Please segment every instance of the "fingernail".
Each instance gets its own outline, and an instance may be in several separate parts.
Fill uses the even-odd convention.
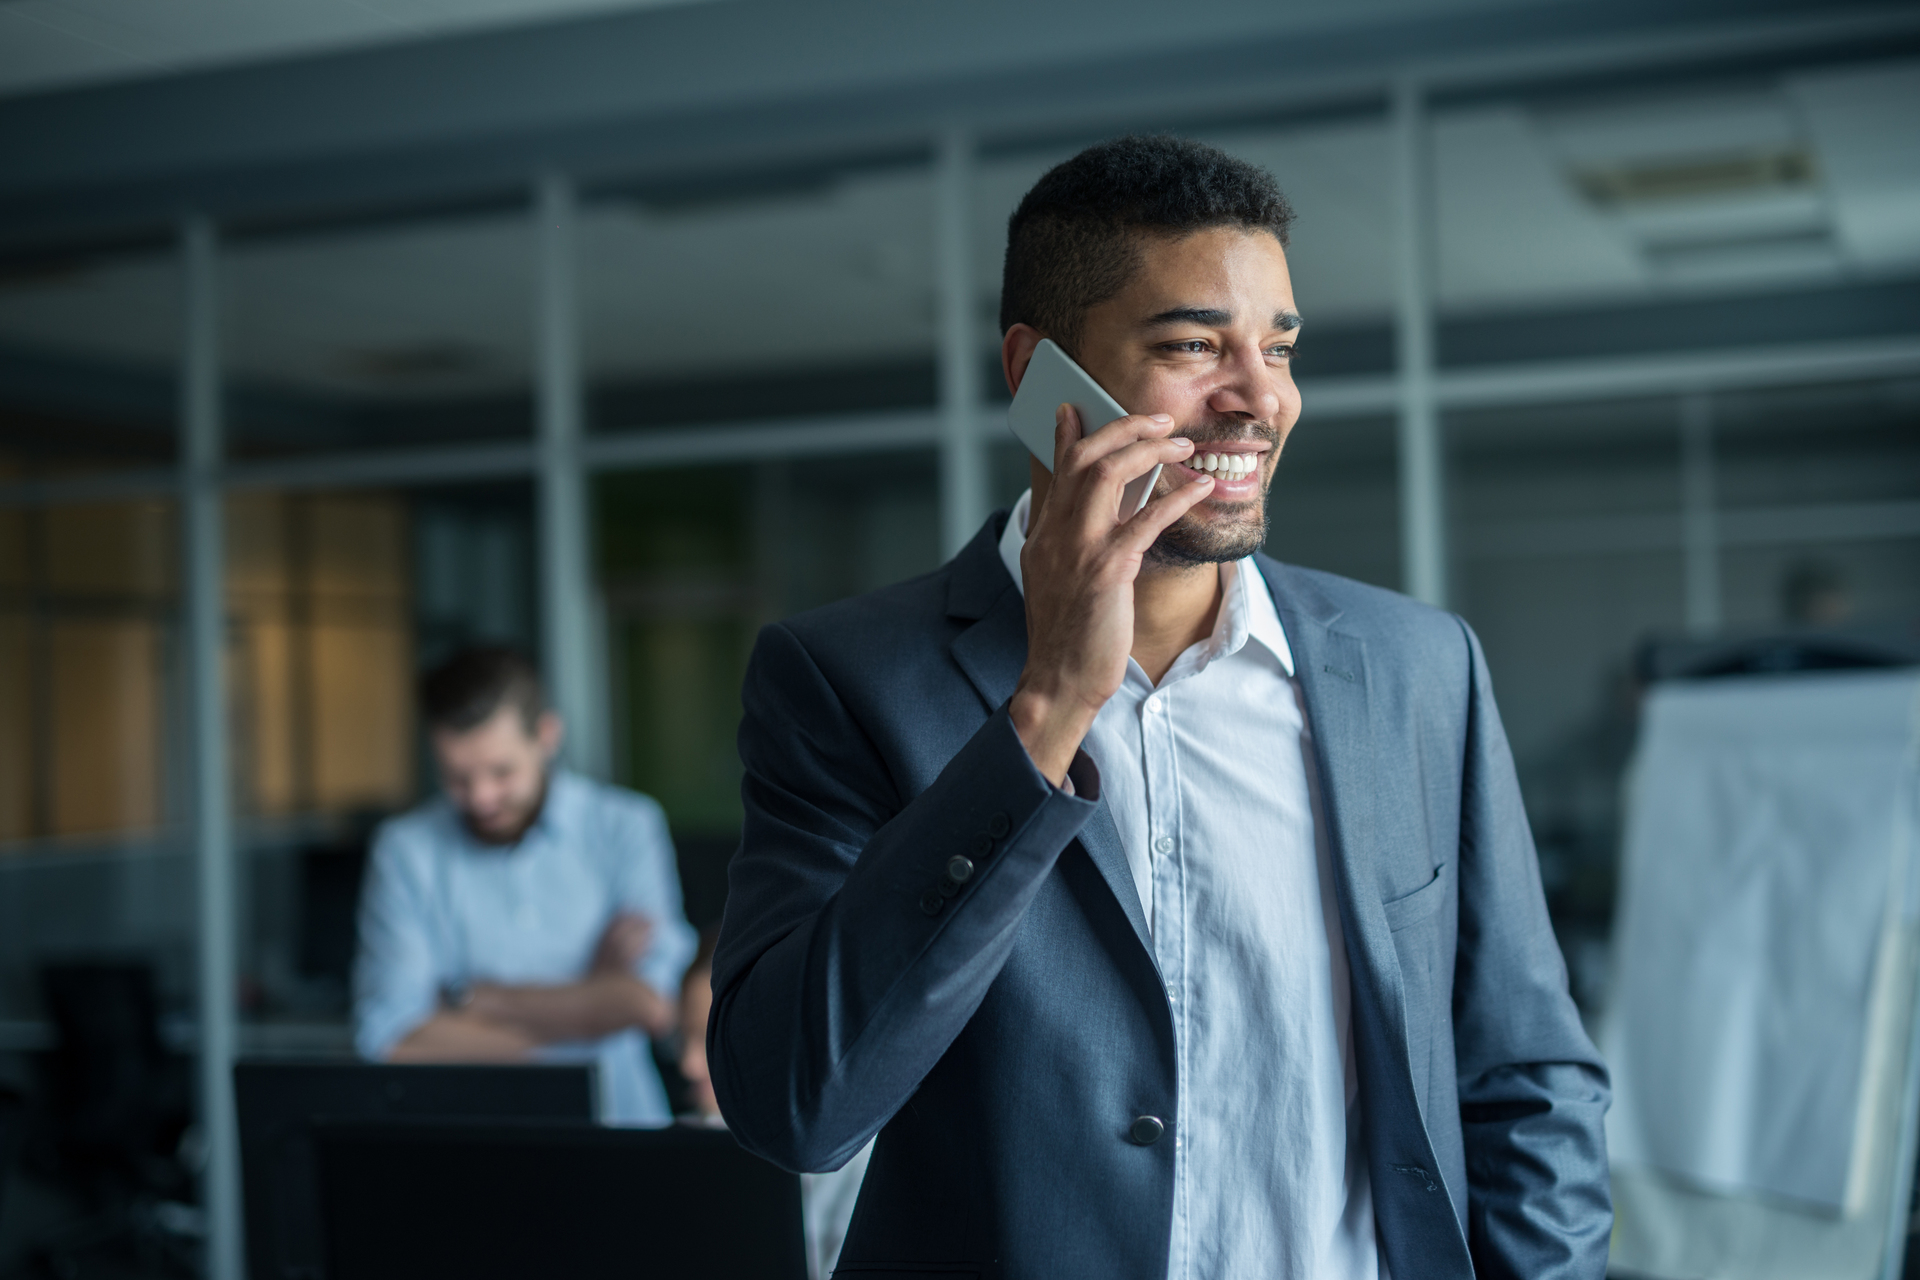
[[[1171,416],[1167,414],[1154,414],[1150,416],[1153,421],[1161,423],[1171,424],[1172,420]]]
[[[1175,437],[1169,441],[1177,446],[1188,447],[1192,447],[1192,441],[1183,437]]]

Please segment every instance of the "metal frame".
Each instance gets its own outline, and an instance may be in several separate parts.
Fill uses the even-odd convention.
[[[572,767],[592,775],[605,774],[604,735],[599,731],[601,702],[594,695],[588,493],[581,451],[584,428],[584,394],[578,329],[577,194],[571,178],[550,172],[539,180],[534,193],[537,252],[536,305],[536,459],[540,618],[544,675],[550,695],[568,731],[564,754]]]
[[[1424,85],[1408,76],[1394,86],[1391,103],[1397,289],[1395,319],[1397,370],[1397,428],[1402,584],[1409,595],[1437,607],[1447,607],[1448,559],[1443,450],[1436,382],[1433,291],[1433,195],[1431,175],[1431,142]]]
[[[1751,390],[1798,385],[1863,381],[1920,375],[1920,336],[1827,343],[1439,370],[1434,379],[1434,401],[1445,411]],[[948,428],[936,409],[725,422],[597,432],[579,439],[579,463],[587,472],[736,461],[744,452],[760,460],[937,448]],[[531,440],[410,449],[356,451],[263,461],[230,461],[218,467],[218,483],[223,490],[302,489],[376,485],[419,485],[530,477],[538,470],[537,446]],[[83,504],[180,495],[183,481],[177,469],[144,468],[102,475],[0,484],[0,508]],[[1400,403],[1400,384],[1390,375],[1307,379],[1302,386],[1305,422],[1395,415]],[[1001,428],[997,409],[980,410],[975,436],[987,448]]]
[[[236,1027],[235,878],[226,693],[224,685],[225,630],[224,513],[219,468],[224,448],[221,402],[216,230],[205,217],[188,217],[181,227],[180,242],[184,281],[181,399],[181,492],[184,529],[184,603],[192,754],[194,843],[198,892],[199,1116],[208,1157],[202,1182],[207,1212],[208,1275],[223,1280],[242,1275],[237,1130],[230,1085]]]
[[[953,556],[970,540],[987,514],[987,458],[980,418],[980,346],[975,337],[977,301],[974,287],[970,215],[975,155],[974,142],[968,134],[955,128],[941,138],[935,162],[935,240],[938,307],[938,369],[941,431],[940,448],[941,544],[943,556]]]

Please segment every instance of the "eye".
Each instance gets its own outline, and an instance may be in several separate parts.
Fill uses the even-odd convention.
[[[1191,354],[1207,354],[1211,349],[1211,345],[1206,339],[1191,339],[1165,344],[1161,348],[1168,351]]]
[[[1268,348],[1265,354],[1270,358],[1274,358],[1291,361],[1295,357],[1296,351],[1295,345],[1291,343],[1281,343]]]

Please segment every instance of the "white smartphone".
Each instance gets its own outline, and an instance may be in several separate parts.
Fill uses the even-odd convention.
[[[1071,404],[1077,412],[1084,433],[1089,435],[1128,413],[1053,341],[1045,338],[1037,346],[1009,410],[1009,424],[1013,433],[1050,472],[1054,463],[1055,413],[1061,403]],[[1128,484],[1123,491],[1118,513],[1123,520],[1139,512],[1149,499],[1162,467],[1158,466]]]

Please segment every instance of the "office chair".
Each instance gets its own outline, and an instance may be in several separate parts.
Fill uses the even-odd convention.
[[[151,965],[123,961],[76,961],[44,965],[40,974],[44,1008],[57,1033],[55,1047],[43,1062],[41,1081],[48,1127],[41,1157],[46,1171],[73,1190],[86,1215],[39,1249],[40,1258],[62,1274],[78,1273],[81,1258],[108,1252],[132,1256],[162,1275],[190,1266],[194,1243],[171,1225],[192,1216],[193,1177],[178,1155],[189,1122],[185,1060],[168,1053],[161,1039],[158,1000]]]
[[[5,1222],[5,1192],[10,1175],[24,1143],[27,1112],[24,1098],[18,1091],[0,1085],[0,1224]]]

